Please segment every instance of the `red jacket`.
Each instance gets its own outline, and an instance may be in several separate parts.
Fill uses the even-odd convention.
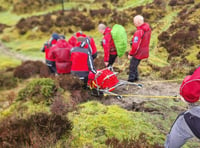
[[[151,31],[150,26],[146,23],[142,24],[141,26],[137,27],[137,31],[134,34],[132,40],[132,48],[130,52],[129,51],[129,55],[130,55],[136,58],[137,59],[144,59],[149,57],[149,46],[151,35]]]
[[[97,49],[93,38],[85,35],[85,34],[78,32],[74,35],[76,36],[72,36],[71,39],[70,37],[68,41],[73,47],[80,46],[76,44],[79,44],[77,40],[78,37],[82,37],[90,39],[88,40],[90,41],[86,43],[91,46],[89,46],[89,47],[91,51],[92,55],[98,54],[97,53]]]
[[[70,43],[72,47],[76,47],[77,42],[77,38],[75,36],[71,36],[68,41],[69,45]]]
[[[90,53],[88,49],[87,48],[75,47],[71,49],[71,58],[72,64],[71,69],[71,73],[74,74],[78,75],[80,77],[87,77],[89,73],[89,71],[91,71],[96,74],[96,70],[95,70],[92,58]]]
[[[67,41],[63,39],[59,39],[56,44],[56,45],[51,48],[49,52],[49,54],[50,58],[56,59],[55,60],[56,64],[56,68],[59,75],[60,74],[70,73],[71,69],[70,53],[70,49],[73,47],[71,45],[67,43]]]
[[[185,78],[182,83],[181,87],[180,88],[180,95],[183,96],[184,99],[188,102],[192,103],[197,102],[200,98],[200,67],[198,67],[193,74],[186,77]]]
[[[104,62],[108,62],[109,60],[109,55],[117,55],[116,47],[115,46],[113,38],[112,40],[111,30],[108,26],[105,30],[103,35],[104,35],[102,42],[102,45],[104,49]]]
[[[57,40],[55,39],[50,39],[50,41],[48,41],[48,42],[44,44],[43,48],[41,49],[43,53],[44,51],[45,53],[45,59],[50,61],[54,61],[56,60],[49,57],[49,52],[52,47],[55,46],[56,42],[57,44]]]

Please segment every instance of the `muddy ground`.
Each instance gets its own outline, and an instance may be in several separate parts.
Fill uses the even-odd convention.
[[[104,104],[108,105],[115,104],[120,106],[128,110],[132,110],[134,106],[134,104],[141,104],[142,102],[151,101],[156,101],[160,99],[173,99],[172,97],[179,95],[179,90],[180,84],[175,82],[159,81],[155,81],[143,80],[136,82],[141,84],[144,86],[141,88],[136,87],[138,86],[124,85],[117,88],[113,92],[123,96],[122,99],[122,101],[118,100],[117,97],[113,96],[109,96],[100,100]],[[155,98],[152,96],[170,96],[169,98],[165,97],[166,98]],[[142,95],[141,96],[137,96],[138,95]],[[174,99],[176,101],[178,99]],[[135,95],[137,95],[136,96],[132,96]]]

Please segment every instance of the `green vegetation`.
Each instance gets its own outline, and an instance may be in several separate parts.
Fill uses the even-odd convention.
[[[15,67],[21,64],[21,61],[16,59],[12,58],[9,56],[3,55],[1,52],[0,57],[0,70],[6,70],[4,69]]]
[[[122,0],[121,3],[123,4],[123,8],[121,9],[127,9],[128,8],[135,7],[147,4],[152,2],[154,0],[142,0],[138,1],[132,0],[128,0],[125,2]]]
[[[40,79],[35,79],[29,83],[28,84],[25,88],[20,91],[18,97],[19,100],[26,100],[30,99],[34,101],[35,102],[39,102],[43,99],[49,101],[50,101],[50,99],[57,90],[56,91],[56,87],[55,84],[53,80],[49,78],[42,78]]]
[[[199,13],[200,11],[193,4],[181,5],[172,7],[168,5],[169,0],[164,1],[142,0],[138,1],[134,0],[125,0],[97,2],[91,0],[86,2],[82,1],[65,1],[65,10],[64,15],[60,13],[61,8],[61,4],[50,5],[43,9],[36,7],[38,5],[33,5],[29,12],[25,13],[24,10],[17,9],[15,13],[13,5],[20,1],[12,0],[0,0],[0,22],[9,26],[2,30],[0,34],[0,38],[4,45],[10,48],[14,53],[18,53],[35,60],[44,60],[44,53],[40,52],[40,49],[54,31],[65,35],[67,40],[75,32],[80,31],[82,26],[86,24],[86,29],[84,33],[93,37],[96,43],[98,51],[103,51],[100,43],[102,36],[97,29],[98,22],[105,22],[111,27],[116,23],[124,23],[128,37],[128,43],[131,39],[133,34],[136,29],[132,22],[132,18],[137,14],[141,14],[145,16],[145,21],[151,25],[152,30],[152,34],[150,46],[150,57],[146,60],[142,60],[139,69],[142,80],[146,80],[146,77],[157,79],[159,77],[165,79],[173,79],[182,78],[193,68],[199,65]],[[88,147],[101,148],[108,147],[105,142],[109,139],[115,138],[121,142],[126,141],[140,142],[145,139],[146,144],[151,147],[155,144],[162,146],[167,134],[177,115],[181,112],[187,109],[185,104],[177,100],[167,99],[163,100],[159,99],[141,103],[137,109],[132,108],[128,111],[115,105],[106,106],[96,101],[91,101],[81,104],[78,103],[87,101],[89,93],[81,90],[81,83],[67,76],[62,78],[58,77],[54,80],[50,78],[37,78],[44,69],[46,66],[39,63],[24,64],[24,67],[12,70],[12,68],[20,65],[21,61],[3,53],[0,54],[0,68],[1,72],[0,81],[0,119],[1,123],[8,121],[13,118],[20,119],[16,123],[23,121],[29,123],[34,115],[38,115],[34,118],[45,116],[44,120],[53,121],[55,115],[61,115],[60,119],[68,116],[73,123],[73,127],[71,135],[64,133],[60,134],[61,138],[57,138],[49,134],[46,139],[39,139],[46,143],[51,142],[47,147]],[[127,56],[124,56],[115,63],[116,68],[124,71],[117,76],[126,80],[127,74],[128,64],[126,65]],[[199,147],[199,142],[194,139],[187,143],[183,148],[192,148]],[[23,79],[13,77],[14,72],[23,78],[27,74],[31,74]],[[22,22],[21,26],[17,27],[18,22],[24,17],[26,25]],[[194,41],[187,38],[192,33]],[[37,135],[32,138],[40,138],[44,135]],[[195,0],[195,4],[200,3],[200,0]],[[129,44],[126,51],[130,50]],[[37,0],[32,1],[37,4]],[[72,19],[72,24],[68,25]],[[87,28],[91,24],[95,25]],[[70,129],[71,131],[71,124],[69,121]],[[11,134],[11,138],[16,136]],[[144,135],[143,139],[139,136]],[[44,127],[50,126],[52,129],[50,124]],[[182,38],[186,39],[183,42]],[[92,15],[92,9],[94,14]]]
[[[116,106],[105,106],[97,102],[89,102],[84,104],[80,105],[80,109],[77,111],[71,113],[69,119],[73,120],[74,127],[72,131],[72,134],[74,138],[72,145],[74,147],[83,147],[87,146],[102,147],[106,147],[105,142],[106,139],[114,137],[120,140],[127,139],[133,139],[137,140],[139,135],[144,132],[147,136],[148,142],[151,146],[156,143],[163,143],[164,139],[164,135],[160,133],[158,129],[153,125],[148,122],[144,117],[144,113],[129,112]]]

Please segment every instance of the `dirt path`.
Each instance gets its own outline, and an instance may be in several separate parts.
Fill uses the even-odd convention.
[[[4,45],[2,45],[4,44],[0,42],[0,50],[1,54],[6,55],[13,58],[23,61],[32,60],[34,61],[39,60],[44,62],[44,61],[40,59],[36,59],[28,56],[26,56],[17,52],[13,51],[9,48]]]
[[[143,81],[142,81],[137,82],[143,84],[143,88],[139,88],[135,86],[122,86],[117,88],[114,92],[117,93],[121,95],[125,95],[123,98],[122,97],[123,101],[119,101],[116,97],[112,96],[109,96],[109,99],[104,99],[103,98],[102,103],[108,105],[115,104],[127,109],[131,109],[133,102],[140,103],[144,101],[151,101],[161,99],[172,99],[170,98],[155,98],[150,96],[175,96],[179,95],[179,90],[180,84],[178,83],[166,82],[162,81],[164,82],[147,81],[149,82]],[[134,96],[130,96],[132,95],[141,95],[145,97]]]

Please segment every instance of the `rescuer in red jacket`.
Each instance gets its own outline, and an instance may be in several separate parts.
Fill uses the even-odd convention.
[[[56,45],[51,48],[49,52],[49,57],[53,59],[55,59],[56,67],[58,75],[59,74],[69,74],[71,70],[71,64],[70,55],[70,51],[72,47],[65,39],[59,39],[56,44]]]
[[[132,48],[130,52],[129,53],[128,58],[130,59],[129,76],[128,81],[133,82],[138,80],[138,66],[141,60],[149,57],[149,46],[151,35],[151,30],[149,24],[145,23],[144,22],[144,18],[140,15],[138,15],[134,17],[133,22],[137,29],[133,36],[131,43]]]
[[[69,37],[68,43],[70,44],[74,47],[76,47],[78,42],[77,39],[80,37],[85,38],[86,42],[88,45],[89,50],[91,53],[94,60],[97,56],[97,49],[93,38],[88,36],[81,32],[77,32],[76,34],[75,32],[75,36],[74,34],[70,39]]]
[[[117,57],[117,53],[116,48],[114,43],[114,39],[113,41],[111,33],[111,28],[107,27],[103,24],[99,24],[98,28],[99,32],[103,34],[104,36],[102,41],[102,45],[104,50],[104,62],[106,67],[112,66],[115,61],[116,57]]]
[[[90,71],[95,74],[97,73],[95,68],[94,67],[93,59],[91,54],[88,48],[84,48],[85,44],[86,41],[82,38],[78,38],[77,42],[78,41],[77,45],[80,44],[80,46],[75,47],[71,49],[71,58],[72,64],[71,69],[71,73],[75,75],[80,76],[78,77],[84,81],[84,87],[88,86],[87,85],[88,75]]]
[[[44,45],[41,49],[42,52],[45,52],[45,60],[46,64],[49,68],[51,72],[52,73],[56,73],[55,59],[50,58],[49,56],[49,52],[50,48],[54,46],[55,45],[57,41],[60,37],[57,33],[53,33],[51,37]]]

